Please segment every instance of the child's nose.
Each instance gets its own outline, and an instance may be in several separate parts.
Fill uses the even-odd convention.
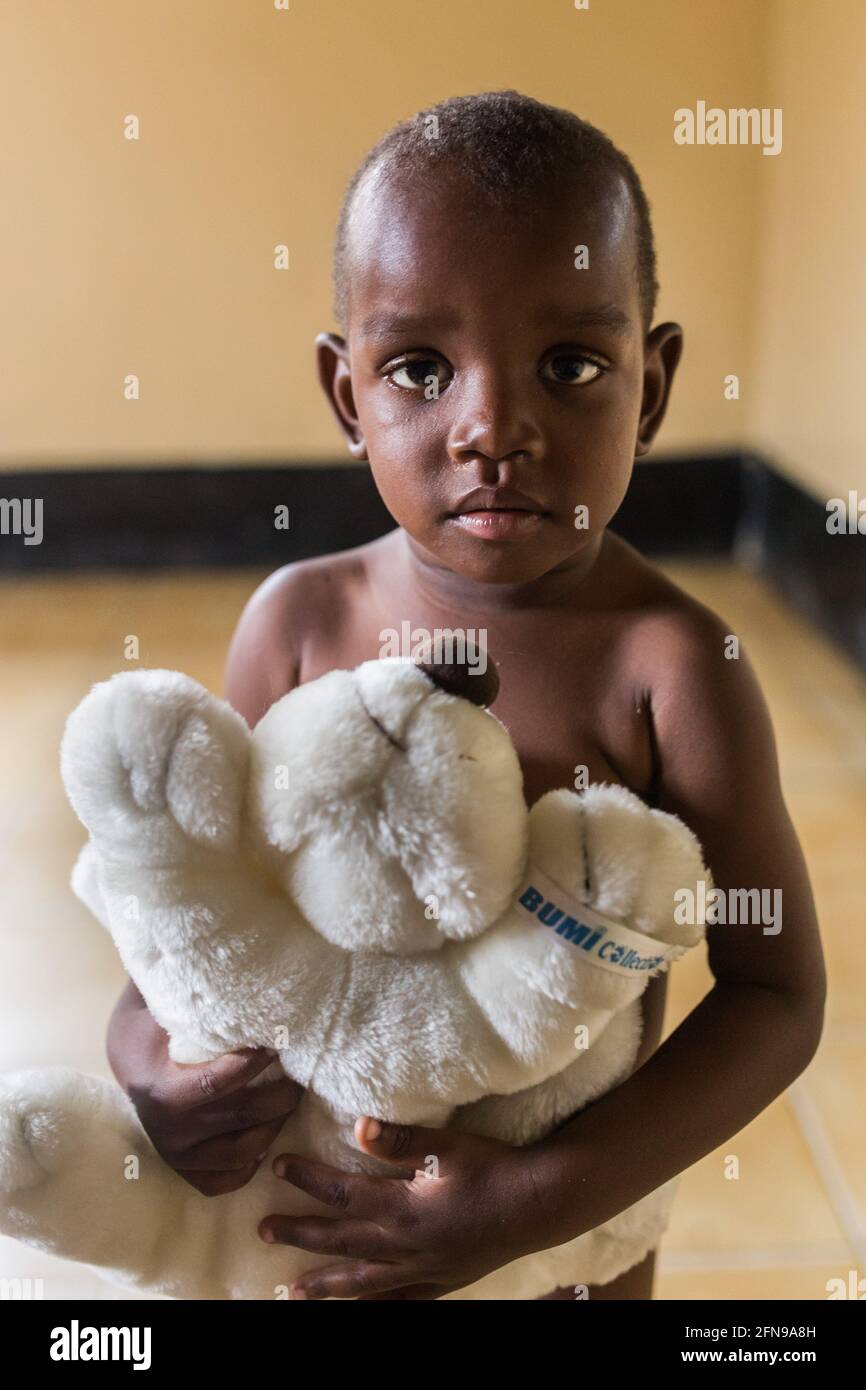
[[[497,462],[514,456],[516,461],[536,462],[543,456],[543,435],[531,404],[517,382],[506,374],[486,374],[465,387],[460,398],[460,405],[450,433],[449,450],[453,458],[460,458],[470,454],[480,454]]]

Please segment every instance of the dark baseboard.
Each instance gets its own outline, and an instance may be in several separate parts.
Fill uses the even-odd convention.
[[[346,548],[377,538],[394,524],[379,497],[368,471],[351,465],[319,467],[203,467],[106,469],[0,474],[0,496],[43,498],[44,537],[40,545],[26,545],[20,537],[0,536],[0,570],[147,569],[278,564]],[[288,507],[288,529],[276,529],[275,518],[277,507]]]
[[[827,531],[828,507],[775,469],[765,458],[745,455],[741,464],[742,504],[734,557],[774,585],[789,604],[838,645],[866,672],[866,535],[854,531],[836,535]]]
[[[43,537],[40,544],[26,544],[22,535],[0,533],[0,574],[60,571],[275,565],[348,548],[371,540],[394,527],[366,468],[348,464],[318,466],[133,468],[0,473],[0,499],[42,499]],[[790,602],[866,670],[866,536],[828,534],[825,507],[758,456],[735,452],[719,455],[656,459],[638,466],[612,528],[647,556],[732,557],[773,581]],[[288,530],[275,527],[276,508],[288,508]]]
[[[0,572],[81,569],[129,569],[280,564],[361,544],[387,532],[394,525],[366,468],[339,464],[319,466],[104,469],[0,474],[0,497],[42,499],[43,538],[40,544],[26,544],[20,535],[0,535]],[[661,460],[637,468],[613,528],[648,554],[729,553],[740,509],[740,460],[732,456]],[[289,529],[275,528],[276,507],[289,508]]]
[[[699,556],[724,556],[732,553],[742,506],[742,461],[738,453],[677,458],[660,458],[635,467],[627,494],[611,525],[612,529],[646,555],[678,557]]]

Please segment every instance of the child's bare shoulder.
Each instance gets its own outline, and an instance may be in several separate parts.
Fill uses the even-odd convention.
[[[608,572],[602,578],[612,605],[623,620],[621,631],[624,655],[633,666],[643,672],[652,688],[661,690],[689,675],[693,681],[700,680],[725,652],[737,647],[727,639],[737,637],[723,618],[680,587],[656,565],[620,539],[615,539]]]
[[[767,704],[741,636],[729,621],[690,595],[629,546],[622,558],[631,620],[626,626],[625,643],[634,677],[642,679],[651,707],[654,732],[660,755],[662,785],[669,807],[685,811],[693,798],[702,798],[705,807],[753,789],[765,801],[778,793],[778,767],[774,734]]]
[[[647,672],[653,730],[658,751],[660,808],[678,815],[697,837],[719,890],[767,889],[784,901],[785,927],[779,936],[754,923],[730,931],[723,925],[707,925],[708,962],[717,981],[767,987],[777,999],[781,993],[804,1000],[810,1017],[821,1019],[825,989],[824,965],[807,868],[784,797],[772,721],[748,652],[735,626],[680,589],[651,566],[641,581],[652,594],[633,630]]]
[[[271,704],[297,684],[305,642],[326,624],[333,629],[347,609],[353,588],[361,588],[366,572],[365,553],[371,547],[361,546],[345,551],[303,559],[280,567],[261,582],[244,605],[231,641],[225,668],[225,696],[253,726]]]

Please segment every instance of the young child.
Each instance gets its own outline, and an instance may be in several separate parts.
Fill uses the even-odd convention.
[[[817,1049],[823,1023],[825,967],[806,867],[782,797],[771,720],[747,657],[728,658],[729,624],[690,597],[608,529],[628,487],[635,458],[647,453],[663,419],[683,339],[677,323],[652,324],[657,286],[649,206],[632,165],[602,133],[569,113],[508,90],[449,100],[392,129],[371,152],[350,183],[340,220],[334,266],[338,334],[317,339],[319,377],[353,459],[367,461],[397,528],[370,545],[282,567],[258,588],[241,616],[227,659],[226,696],[253,726],[275,700],[298,684],[381,655],[386,629],[481,629],[502,682],[493,710],[511,732],[522,765],[528,804],[585,768],[589,781],[621,784],[685,821],[701,841],[718,889],[781,889],[784,927],[767,933],[760,922],[706,929],[714,988],[659,1049],[667,976],[652,981],[644,994],[644,1036],[633,1074],[543,1141],[524,1149],[470,1136],[358,1120],[360,1146],[405,1168],[434,1150],[440,1157],[440,1181],[370,1178],[283,1154],[286,1179],[334,1206],[334,1219],[266,1217],[258,1234],[335,1258],[295,1284],[292,1296],[430,1299],[464,1287],[521,1255],[558,1245],[609,1219],[738,1133],[803,1071]],[[111,1018],[109,1059],[162,1157],[207,1195],[227,1192],[248,1182],[299,1097],[295,1083],[249,1084],[271,1059],[261,1051],[240,1052],[195,1068],[170,1062],[164,1038],[131,982]],[[655,1252],[611,1283],[589,1289],[589,1298],[650,1298]],[[546,1296],[575,1298],[568,1287]]]

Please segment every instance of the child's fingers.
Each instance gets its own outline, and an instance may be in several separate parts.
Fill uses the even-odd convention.
[[[274,1158],[272,1166],[276,1176],[283,1179],[327,1205],[335,1207],[350,1215],[375,1220],[382,1214],[394,1220],[394,1200],[403,1195],[397,1190],[403,1186],[398,1179],[347,1172],[296,1154],[283,1153]]]
[[[284,1118],[294,1111],[304,1090],[291,1078],[283,1077],[274,1081],[234,1093],[231,1097],[204,1107],[195,1107],[187,1116],[188,1122],[196,1131],[196,1140],[203,1139],[245,1130],[268,1121]]]
[[[258,1226],[259,1236],[265,1241],[287,1244],[312,1252],[358,1259],[385,1259],[396,1254],[393,1238],[388,1236],[381,1228],[367,1221],[309,1216],[295,1217],[273,1214],[263,1219]]]
[[[271,1121],[251,1128],[242,1133],[235,1133],[206,1140],[182,1152],[177,1158],[185,1171],[238,1172],[254,1163],[258,1164],[282,1127],[282,1122]]]
[[[151,1138],[161,1155],[174,1166],[182,1164],[189,1152],[206,1142],[223,1138],[230,1141],[255,1128],[267,1127],[266,1148],[281,1131],[287,1117],[296,1108],[299,1089],[293,1081],[285,1079],[240,1093],[234,1108],[224,1104],[212,1112],[204,1108],[150,1115],[146,1112],[143,1118]]]
[[[451,1287],[429,1284],[417,1284],[393,1289],[383,1292],[365,1294],[357,1296],[359,1301],[395,1300],[434,1300],[440,1297],[445,1293],[452,1291]]]
[[[354,1298],[406,1287],[406,1271],[394,1263],[361,1262],[350,1264],[327,1266],[299,1279],[292,1285],[291,1294],[292,1298]]]
[[[354,1136],[362,1150],[405,1171],[414,1172],[425,1168],[431,1155],[436,1155],[442,1165],[452,1155],[459,1157],[470,1151],[495,1147],[488,1140],[468,1133],[381,1121],[369,1116],[360,1116],[355,1125]]]
[[[186,1065],[169,1062],[168,1067],[170,1082],[165,1088],[165,1102],[180,1110],[202,1106],[240,1089],[266,1069],[274,1060],[276,1054],[265,1048],[245,1048],[199,1064]]]

